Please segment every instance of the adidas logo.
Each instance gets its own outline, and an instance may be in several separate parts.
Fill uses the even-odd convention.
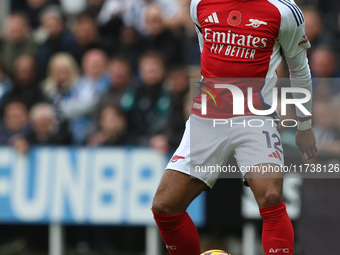
[[[220,23],[218,18],[216,12],[212,13],[211,16],[210,14],[206,20],[205,18],[205,22],[216,23]]]
[[[267,156],[271,157],[274,157],[278,159],[282,160],[280,155],[278,151],[276,151],[271,154]]]

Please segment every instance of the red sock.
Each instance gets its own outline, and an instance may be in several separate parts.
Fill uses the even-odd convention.
[[[260,208],[260,213],[263,220],[262,242],[265,255],[293,255],[294,243],[294,232],[292,224],[286,211],[286,206],[283,202],[276,205]]]
[[[181,214],[172,215],[160,214],[153,212],[155,220],[158,226],[161,235],[166,245],[167,249],[171,255],[200,255],[200,245],[199,236],[196,228],[193,222],[187,212],[179,213]]]

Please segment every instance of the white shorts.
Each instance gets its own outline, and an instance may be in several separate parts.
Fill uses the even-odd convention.
[[[250,171],[251,167],[264,163],[271,163],[283,166],[283,155],[280,135],[278,130],[277,125],[271,117],[263,116],[248,116],[236,117],[224,120],[218,119],[203,118],[192,114],[186,123],[186,128],[181,142],[178,148],[169,162],[166,169],[176,170],[199,179],[206,183],[208,187],[212,188],[222,172],[218,170],[218,166],[223,167],[226,163],[231,155],[235,156],[240,171],[243,176]]]

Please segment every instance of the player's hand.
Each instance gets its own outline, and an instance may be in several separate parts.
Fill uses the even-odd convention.
[[[299,148],[302,154],[305,155],[307,160],[309,160],[315,158],[317,154],[316,142],[313,129],[311,127],[310,129],[303,131],[298,130],[296,136],[296,144]]]

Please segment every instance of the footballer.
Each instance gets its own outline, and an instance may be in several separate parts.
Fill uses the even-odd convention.
[[[192,0],[190,10],[192,19],[195,24],[201,51],[201,69],[202,79],[200,91],[205,97],[195,96],[191,114],[186,124],[186,129],[180,144],[167,166],[153,201],[152,210],[161,235],[170,254],[175,255],[199,255],[201,251],[198,232],[186,210],[194,198],[207,188],[212,188],[219,176],[218,172],[202,172],[193,170],[197,166],[224,165],[230,156],[234,156],[240,169],[249,169],[242,172],[243,178],[252,191],[259,207],[260,214],[263,220],[262,242],[265,255],[292,255],[294,247],[294,231],[286,210],[282,194],[283,172],[262,172],[248,170],[263,167],[283,167],[283,154],[280,135],[277,126],[267,121],[263,126],[255,128],[238,126],[212,125],[214,119],[228,119],[241,123],[255,116],[247,104],[250,96],[254,107],[259,110],[269,109],[272,105],[272,92],[276,84],[276,70],[284,54],[289,68],[292,88],[304,88],[311,93],[312,83],[307,57],[307,48],[311,47],[304,30],[304,18],[301,11],[293,0]],[[314,158],[317,152],[314,134],[311,123],[311,116],[297,107],[298,124],[296,138],[296,143],[308,160]],[[233,110],[235,101],[232,91],[212,86],[224,79],[238,88],[234,91],[243,91],[244,99],[237,102],[243,104],[244,113],[235,115]],[[302,105],[311,114],[312,102],[308,100]],[[260,119],[274,116],[256,116]],[[247,93],[250,86],[252,94]]]

